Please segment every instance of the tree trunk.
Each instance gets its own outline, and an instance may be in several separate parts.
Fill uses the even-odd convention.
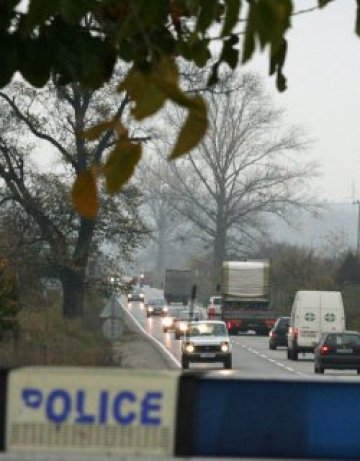
[[[212,279],[212,284],[214,293],[217,293],[220,287],[222,282],[221,278],[222,270],[222,264],[226,257],[226,233],[223,231],[219,232],[214,240],[213,256]]]
[[[74,270],[68,267],[62,267],[60,270],[60,278],[62,286],[63,292],[63,316],[68,318],[81,317],[83,312],[83,302],[85,286],[85,270]]]

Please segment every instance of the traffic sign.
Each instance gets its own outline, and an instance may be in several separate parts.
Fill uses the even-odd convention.
[[[106,338],[111,341],[115,341],[120,338],[120,337],[123,333],[124,328],[122,320],[118,318],[109,318],[104,321],[102,328],[103,333]]]
[[[110,318],[112,317],[117,318],[121,318],[122,316],[122,310],[119,298],[116,294],[112,294],[111,298],[109,300],[100,315],[100,318]]]

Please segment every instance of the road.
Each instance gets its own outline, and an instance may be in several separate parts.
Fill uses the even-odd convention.
[[[268,346],[268,337],[247,334],[231,336],[233,347],[233,369],[239,370],[245,377],[261,377],[274,378],[297,377],[300,379],[318,379],[336,381],[345,379],[349,379],[359,381],[360,377],[352,370],[341,371],[335,370],[326,370],[324,375],[315,375],[313,369],[313,354],[299,354],[299,361],[291,361],[287,359],[286,348],[279,348],[276,350],[270,350]],[[181,342],[174,339],[174,332],[163,333],[161,318],[156,316],[147,318],[143,304],[138,303],[133,303],[127,307],[131,313],[147,332],[149,333],[166,347],[180,363],[181,353]],[[189,368],[199,368],[222,369],[222,364],[191,364]]]

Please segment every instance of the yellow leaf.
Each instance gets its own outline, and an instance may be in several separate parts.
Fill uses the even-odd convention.
[[[132,113],[137,120],[141,120],[156,113],[164,104],[165,100],[165,96],[161,90],[154,84],[149,73],[142,72],[133,67],[129,72],[122,83],[118,86],[118,91],[127,91],[132,99],[135,103]]]
[[[90,219],[94,219],[97,215],[99,207],[98,195],[97,194],[96,178],[91,170],[89,170],[79,174],[76,179],[72,188],[72,199],[76,210],[79,214],[85,218]]]
[[[98,124],[88,129],[84,130],[81,134],[82,137],[90,141],[93,141],[99,138],[101,134],[105,131],[114,127],[115,120],[110,120],[112,121],[105,121]]]
[[[208,127],[207,114],[207,110],[205,102],[200,96],[191,97],[191,106],[186,120],[180,131],[176,144],[170,156],[170,159],[175,159],[185,154],[198,145],[198,144],[206,133]]]
[[[110,154],[108,159],[104,167],[104,174],[106,182],[107,191],[111,194],[118,192],[125,183],[129,180],[133,173],[135,168],[141,157],[142,153],[142,148],[141,144],[134,144],[127,140],[117,142],[117,144],[114,149]]]

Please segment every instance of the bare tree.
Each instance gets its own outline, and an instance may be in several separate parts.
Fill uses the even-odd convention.
[[[0,94],[2,109],[0,144],[0,176],[6,184],[6,199],[16,202],[36,224],[42,239],[46,240],[49,256],[61,282],[63,290],[63,314],[68,317],[81,315],[87,261],[95,248],[99,246],[106,236],[119,236],[124,259],[128,258],[131,252],[139,243],[144,235],[145,229],[137,213],[139,194],[134,187],[126,187],[116,200],[109,197],[103,199],[99,219],[90,219],[77,216],[71,204],[69,190],[75,176],[91,168],[97,168],[116,138],[112,129],[105,132],[102,137],[95,142],[87,142],[82,135],[82,131],[96,123],[104,116],[115,115],[121,119],[128,116],[127,108],[130,100],[126,94],[119,95],[116,107],[108,102],[109,88],[96,91],[86,89],[77,84],[66,86],[50,85],[40,91],[20,83],[16,83]],[[29,161],[29,151],[24,142],[24,133],[27,138],[46,141],[60,160],[60,174],[42,174],[36,171]]]
[[[246,243],[254,239],[262,231],[262,218],[265,213],[272,213],[286,219],[289,211],[295,207],[305,206],[309,200],[306,188],[308,181],[316,172],[315,166],[305,161],[301,153],[306,146],[306,140],[299,129],[284,127],[283,112],[275,108],[265,93],[257,77],[249,73],[241,77],[226,80],[206,96],[209,114],[209,129],[201,145],[185,158],[170,164],[165,180],[171,190],[172,202],[175,209],[198,228],[212,250],[213,267],[214,271],[213,283],[217,284],[222,261],[230,254],[238,254],[246,248]],[[174,110],[167,115],[166,126],[177,126],[182,115]],[[170,142],[166,141],[163,150],[164,156]]]

